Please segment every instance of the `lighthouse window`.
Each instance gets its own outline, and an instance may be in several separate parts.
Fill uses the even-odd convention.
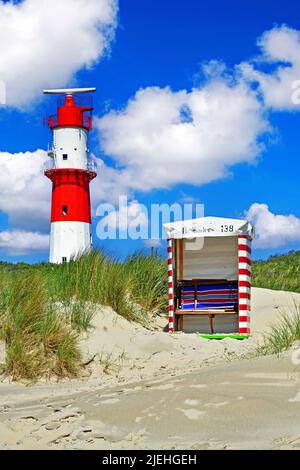
[[[67,160],[68,158],[68,154],[63,154],[63,160]]]
[[[62,257],[62,262],[65,263],[67,262],[67,257]]]
[[[67,216],[68,212],[68,206],[64,205],[62,207],[62,214],[65,216]]]

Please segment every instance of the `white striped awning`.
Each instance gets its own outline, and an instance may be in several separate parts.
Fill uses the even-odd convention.
[[[246,236],[250,239],[254,239],[254,228],[249,222],[244,220],[213,217],[203,217],[194,219],[164,224],[164,228],[167,234],[168,239],[196,238],[217,237],[238,236],[242,235]]]

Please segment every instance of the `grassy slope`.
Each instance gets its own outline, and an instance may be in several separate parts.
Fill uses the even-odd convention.
[[[168,304],[167,277],[167,263],[157,256],[147,257],[142,254],[130,257],[123,264],[96,251],[73,262],[59,266],[46,264],[32,266],[23,264],[15,265],[0,262],[0,338],[6,342],[6,363],[3,367],[4,371],[16,379],[21,378],[33,379],[42,375],[56,375],[60,377],[74,375],[79,371],[82,360],[78,347],[79,332],[89,329],[95,308],[95,303],[112,307],[116,312],[129,320],[134,320],[146,325],[152,315],[166,313]]]
[[[255,262],[253,266],[253,285],[256,287],[268,288],[276,290],[283,290],[296,292],[300,292],[300,251],[298,251],[279,256],[274,256],[267,260]],[[137,295],[140,296],[140,300],[144,299],[145,307],[149,309],[149,303],[158,292],[162,293],[164,289],[162,280],[166,275],[165,269],[162,261],[155,257],[151,259],[142,255],[138,255],[129,258],[123,266],[122,275],[131,272]],[[51,267],[47,264],[43,264],[32,266],[22,263],[14,265],[0,262],[0,277],[9,273],[32,273],[35,271],[41,271],[49,280],[54,282],[54,288],[57,286],[61,294],[64,290],[66,297],[70,292],[70,284],[75,280],[71,281],[69,277],[70,273],[77,278],[77,282],[82,283],[86,288],[87,275],[84,275],[85,279],[79,279],[75,272],[74,265],[71,268]],[[63,275],[68,276],[67,289],[64,282],[53,279]],[[79,271],[87,271],[87,263],[91,263],[91,258],[85,263],[81,263]],[[90,288],[96,288],[97,279],[93,282],[91,274],[89,280]],[[95,293],[88,292],[93,297],[97,297],[97,288]],[[120,265],[115,261],[116,267],[111,269],[120,269]],[[93,258],[93,263],[99,263],[100,259]],[[110,273],[112,277],[117,276],[117,273]],[[159,304],[164,296],[160,296]],[[149,271],[151,274],[149,278]]]
[[[44,375],[55,375],[59,376],[76,375],[82,362],[78,348],[78,336],[80,332],[89,328],[93,314],[93,304],[100,304],[110,306],[119,314],[130,320],[146,324],[153,315],[167,312],[168,301],[167,284],[167,262],[157,257],[148,257],[141,254],[130,257],[123,264],[96,251],[75,262],[58,266],[43,264],[32,266],[24,264],[13,265],[6,263],[0,263],[0,338],[6,342],[6,361],[4,371],[17,379],[22,377],[32,379]],[[273,289],[300,292],[300,251],[274,257],[266,261],[253,263],[253,286]],[[292,323],[287,324],[288,320],[274,329],[272,338],[266,338],[265,351],[274,350],[273,343],[280,344],[283,349],[299,337],[300,313],[298,309]]]
[[[267,288],[277,290],[282,290],[296,292],[300,292],[300,251],[292,252],[286,255],[276,256],[271,257],[269,260],[254,263],[253,270],[253,286],[258,287]]]

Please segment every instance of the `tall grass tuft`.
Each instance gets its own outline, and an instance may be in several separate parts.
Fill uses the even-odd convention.
[[[129,281],[129,285],[130,293],[135,302],[142,306],[147,312],[159,314],[165,312],[168,305],[167,274],[167,266],[166,262],[157,256],[146,256],[142,254],[137,254],[128,258],[124,265],[125,274]]]
[[[92,327],[92,321],[96,313],[96,305],[82,301],[72,301],[67,303],[66,310],[69,315],[70,321],[72,328],[79,333],[88,332]]]
[[[128,302],[126,294],[128,290],[128,281],[124,276],[122,265],[107,257],[99,251],[93,251],[70,263],[58,266],[51,266],[51,269],[46,270],[46,276],[49,287],[50,294],[54,300],[68,302],[73,299],[86,302],[91,302],[112,307],[116,312],[125,317],[130,318],[130,306]]]
[[[277,355],[290,349],[294,342],[300,340],[300,305],[295,305],[295,310],[292,315],[284,314],[279,322],[271,327],[271,331],[263,336],[263,340],[262,344],[258,346],[258,353],[264,355],[275,354]]]
[[[149,257],[142,254],[138,254],[130,257],[123,263],[113,258],[109,257],[98,251],[93,251],[70,263],[58,266],[54,266],[44,269],[44,273],[53,301],[68,302],[72,300],[87,302],[109,306],[122,316],[130,320],[135,320],[143,323],[148,313],[158,313],[165,312],[168,304],[167,295],[167,266],[165,261],[156,256]]]

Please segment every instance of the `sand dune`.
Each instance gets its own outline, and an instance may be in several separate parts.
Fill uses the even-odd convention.
[[[248,360],[238,360],[254,347],[262,332],[284,312],[292,311],[294,302],[300,302],[300,295],[253,288],[252,337],[244,342],[226,338],[221,341],[207,341],[196,336],[179,333],[170,335],[162,331],[166,319],[155,320],[154,330],[148,330],[139,325],[127,321],[108,308],[100,308],[94,320],[94,329],[82,339],[81,346],[86,360],[93,358],[84,378],[62,382],[41,382],[29,388],[19,384],[12,384],[5,380],[0,385],[0,449],[65,448],[87,449],[150,448],[300,448],[300,391],[299,368],[291,361],[291,352],[280,359],[273,357]]]

